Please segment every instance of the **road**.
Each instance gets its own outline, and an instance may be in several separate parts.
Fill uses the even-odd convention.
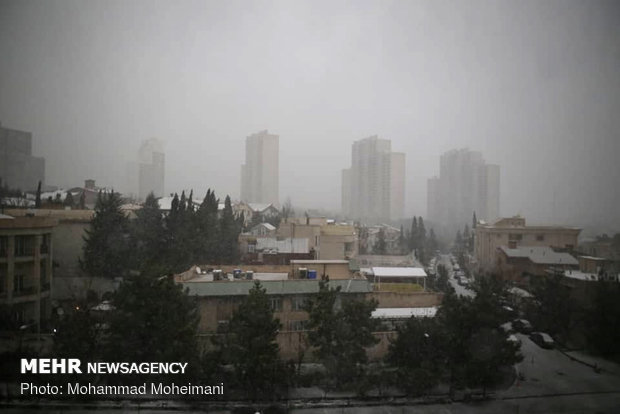
[[[441,255],[439,263],[444,265],[448,271],[449,278],[449,282],[454,289],[457,295],[464,296],[472,297],[476,294],[471,290],[458,284],[454,274],[453,267],[449,255]]]

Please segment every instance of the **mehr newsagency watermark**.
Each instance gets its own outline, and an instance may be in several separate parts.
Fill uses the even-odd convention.
[[[171,383],[146,382],[136,385],[105,385],[75,382],[68,382],[64,385],[50,384],[35,384],[31,382],[21,382],[20,387],[20,395],[55,396],[115,396],[124,395],[131,396],[148,395],[157,396],[224,395],[224,384],[206,385],[198,385],[190,383],[181,384]],[[34,358],[36,359],[21,359],[21,374],[76,374],[127,375],[138,374],[142,375],[185,374],[188,364],[187,362],[142,362],[138,363],[126,362],[89,362],[84,365],[79,359]]]

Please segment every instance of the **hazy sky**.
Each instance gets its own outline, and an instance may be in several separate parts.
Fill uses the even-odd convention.
[[[0,1],[0,121],[5,126],[34,132],[34,154],[46,157],[46,182],[63,186],[81,185],[84,178],[95,178],[100,185],[124,186],[127,160],[135,159],[141,141],[153,136],[166,142],[166,191],[192,188],[202,195],[210,187],[238,198],[245,137],[264,128],[280,136],[280,193],[283,201],[289,195],[294,204],[338,209],[340,205],[340,171],[350,165],[352,141],[376,134],[392,141],[393,150],[407,153],[406,214],[426,215],[426,179],[438,173],[440,153],[460,146],[482,151],[487,162],[501,165],[501,214],[522,214],[534,221],[586,225],[606,222],[620,228],[620,1],[592,1],[307,1]]]

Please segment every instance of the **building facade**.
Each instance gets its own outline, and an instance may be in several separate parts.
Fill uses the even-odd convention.
[[[430,221],[444,226],[450,229],[460,228],[471,222],[474,211],[478,219],[491,222],[499,217],[500,175],[500,168],[496,165],[486,164],[480,152],[472,151],[465,149],[447,151],[440,158],[440,175],[427,180],[427,216]]]
[[[246,152],[245,163],[241,167],[241,201],[249,203],[270,203],[276,206],[279,206],[279,136],[270,134],[265,130],[246,137]]]
[[[0,305],[5,305],[9,307],[13,318],[12,322],[18,325],[27,325],[41,329],[41,324],[49,318],[51,313],[51,305],[50,301],[52,281],[52,232],[57,223],[53,219],[41,217],[14,217],[6,215],[0,215]]]
[[[351,167],[342,171],[342,206],[343,214],[348,217],[368,222],[375,222],[395,220],[402,218],[404,209],[405,165],[405,154],[391,152],[391,140],[381,139],[375,136],[353,142]]]
[[[526,246],[534,246],[549,247],[555,250],[572,251],[577,247],[578,237],[581,229],[572,227],[556,226],[527,226],[525,218],[518,216],[509,218],[503,218],[492,224],[486,224],[478,223],[474,231],[475,235],[474,248],[475,261],[479,271],[484,272],[497,271],[502,248],[515,249]]]
[[[138,196],[140,200],[145,200],[149,193],[153,192],[156,198],[164,196],[165,164],[165,156],[162,143],[158,139],[152,138],[143,142],[139,151],[138,178]]]
[[[24,191],[36,190],[40,180],[43,185],[45,181],[45,159],[41,157],[34,157],[32,154],[32,133],[6,128],[0,124],[0,184]]]

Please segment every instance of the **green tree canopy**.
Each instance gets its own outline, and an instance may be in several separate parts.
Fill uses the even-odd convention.
[[[95,209],[95,214],[88,229],[85,230],[83,253],[80,263],[83,270],[91,276],[110,278],[126,276],[130,267],[132,258],[129,240],[129,220],[120,209],[122,202],[119,194],[113,191],[109,193],[99,193]]]

